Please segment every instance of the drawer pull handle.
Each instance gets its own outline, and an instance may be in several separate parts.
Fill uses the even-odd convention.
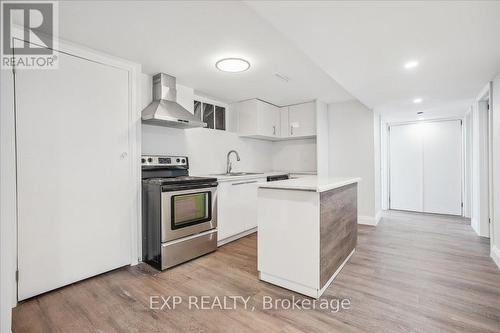
[[[249,184],[253,183],[257,183],[259,181],[246,181],[244,182],[232,183],[233,186],[238,185]]]

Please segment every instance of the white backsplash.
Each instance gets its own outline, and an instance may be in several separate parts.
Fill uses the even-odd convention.
[[[185,130],[151,125],[142,125],[142,154],[158,154],[185,155],[189,157],[191,174],[208,174],[226,172],[226,156],[228,151],[232,149],[237,150],[242,161],[233,163],[233,171],[250,171],[259,172],[275,170],[284,171],[316,171],[316,146],[315,139],[295,140],[276,142],[245,138],[241,138],[234,132],[197,128]],[[233,155],[232,160],[236,159]]]
[[[313,139],[303,139],[279,141],[273,143],[273,170],[281,171],[281,170],[294,172],[309,171],[317,171],[316,139],[312,138]]]
[[[316,171],[316,139],[291,140],[276,142],[239,137],[236,133],[236,120],[229,105],[226,110],[226,124],[229,131],[223,131],[203,128],[181,129],[150,125],[142,125],[142,138],[141,142],[142,154],[160,154],[189,156],[190,170],[191,175],[200,174],[224,173],[226,169],[226,154],[233,149],[240,153],[241,161],[233,163],[233,171],[261,172],[272,171]],[[152,76],[143,74],[140,77],[140,104],[143,109],[152,101]],[[177,84],[177,96],[180,104],[192,111],[192,98],[201,99],[194,94],[194,89]],[[201,100],[208,100],[202,96]],[[218,104],[226,106],[223,102]]]

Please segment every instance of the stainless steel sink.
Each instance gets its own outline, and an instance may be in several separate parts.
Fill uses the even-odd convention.
[[[212,174],[215,176],[237,176],[254,175],[259,175],[264,173],[243,172],[230,172],[232,173],[228,173]]]

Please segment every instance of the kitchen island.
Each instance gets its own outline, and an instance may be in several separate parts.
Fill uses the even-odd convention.
[[[329,178],[305,177],[301,178],[262,183],[258,187],[258,267],[260,279],[267,282],[316,298],[320,297],[354,252],[357,239],[357,184],[361,178]]]

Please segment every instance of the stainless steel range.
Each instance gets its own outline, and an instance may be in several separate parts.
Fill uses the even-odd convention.
[[[217,178],[193,177],[189,176],[189,167],[188,158],[184,156],[158,156],[148,155],[142,157],[142,236],[143,260],[159,270],[163,270],[216,250],[217,245]]]

